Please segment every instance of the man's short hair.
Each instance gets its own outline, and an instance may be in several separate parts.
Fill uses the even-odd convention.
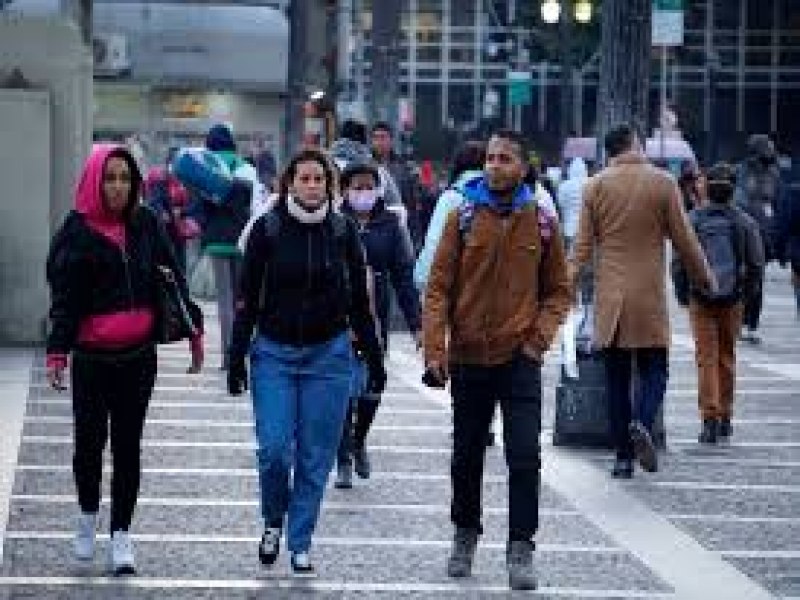
[[[732,200],[736,183],[736,174],[735,170],[730,164],[723,162],[717,163],[707,171],[707,184],[709,199],[716,204],[724,204],[728,203]]]
[[[610,129],[606,135],[604,141],[604,147],[609,158],[613,158],[631,149],[636,135],[636,130],[629,124],[620,124]]]
[[[528,160],[528,151],[527,142],[524,136],[515,130],[509,129],[499,129],[491,134],[489,139],[496,138],[508,141],[515,145],[517,148],[517,154],[521,161],[527,164]]]
[[[365,124],[361,122],[352,119],[348,119],[343,122],[340,127],[340,137],[346,139],[364,144],[367,144],[367,128]]]
[[[393,136],[394,132],[392,126],[388,122],[384,121],[379,121],[372,125],[371,131],[371,135],[378,131],[383,131],[388,132],[389,136]]]

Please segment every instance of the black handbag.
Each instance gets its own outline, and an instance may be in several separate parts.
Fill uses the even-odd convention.
[[[184,295],[179,285],[175,274],[169,267],[162,265],[156,265],[157,299],[156,344],[167,344],[193,338],[202,332],[203,316],[200,307]]]

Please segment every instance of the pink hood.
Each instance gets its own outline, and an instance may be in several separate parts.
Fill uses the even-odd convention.
[[[103,143],[94,145],[91,153],[85,164],[77,190],[75,201],[75,207],[78,212],[84,215],[87,223],[91,228],[103,235],[121,247],[125,246],[125,219],[111,214],[106,209],[102,200],[102,186],[103,174],[106,163],[111,155],[119,155],[127,161],[132,171],[132,182],[131,201],[128,208],[129,212],[138,201],[141,187],[141,175],[135,161],[130,153],[123,145]]]

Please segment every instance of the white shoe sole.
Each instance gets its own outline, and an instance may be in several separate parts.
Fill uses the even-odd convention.
[[[293,568],[291,572],[293,578],[298,579],[304,579],[309,580],[318,578],[316,571],[308,573],[302,572],[297,572]]]

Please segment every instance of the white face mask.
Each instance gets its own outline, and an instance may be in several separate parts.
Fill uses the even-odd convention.
[[[373,189],[371,190],[350,190],[347,196],[349,205],[357,212],[364,213],[371,212],[378,200],[378,190]]]

